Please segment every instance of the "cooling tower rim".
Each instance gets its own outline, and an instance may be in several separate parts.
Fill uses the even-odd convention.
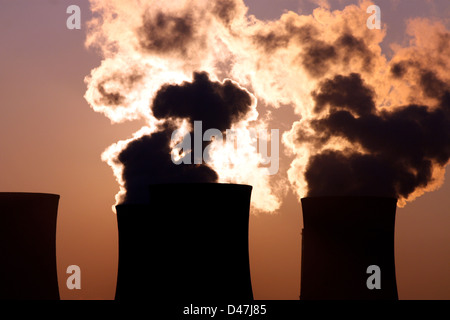
[[[119,203],[114,206],[115,208],[122,207],[149,207],[152,205],[149,203]]]
[[[61,197],[59,194],[49,193],[31,192],[0,192],[0,196],[26,196],[45,197],[55,197],[59,199]]]
[[[302,197],[301,200],[307,200],[305,201],[312,200],[322,200],[320,199],[327,200],[336,200],[343,199],[341,200],[348,199],[346,200],[358,199],[379,200],[388,200],[397,201],[399,200],[395,197],[387,196],[375,196],[367,195],[355,196],[352,195],[348,196],[310,196]]]
[[[348,222],[344,225],[347,227],[364,225],[371,226],[371,228],[384,228],[384,226],[394,226],[397,204],[397,199],[394,197],[372,196],[327,196],[321,197],[310,197],[302,198],[301,201],[304,228],[310,228],[316,226],[335,228],[336,223]]]
[[[176,186],[189,185],[210,186],[214,185],[225,186],[231,186],[238,187],[254,189],[252,185],[245,184],[227,183],[206,182],[180,182],[178,183],[158,183],[150,184],[149,186],[150,188],[159,186],[163,187]]]
[[[215,186],[221,188],[227,188],[227,187],[235,189],[238,188],[242,190],[246,190],[246,192],[251,192],[254,186],[245,184],[226,183],[204,182],[181,182],[179,183],[159,183],[149,184],[149,189],[160,187],[165,188],[172,188],[175,186],[198,186],[202,187]],[[150,202],[143,202],[137,203],[135,202],[127,203],[121,203],[115,205],[116,210],[119,207],[138,207],[151,206]]]

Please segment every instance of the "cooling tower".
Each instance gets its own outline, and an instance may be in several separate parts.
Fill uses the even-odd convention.
[[[56,230],[59,195],[27,193],[0,193],[0,299],[17,300],[59,300],[56,257]]]
[[[302,199],[303,218],[304,226],[302,234],[301,292],[300,300],[398,300],[394,256],[394,236],[396,205],[397,200],[392,198],[372,197],[310,197]],[[367,268],[372,265],[379,266],[378,280],[381,285],[379,289],[367,285],[368,278],[377,274]]]
[[[117,212],[119,235],[119,261],[116,299],[154,299],[191,302],[200,301],[245,301],[253,299],[250,274],[248,243],[249,211],[252,187],[244,185],[208,183],[151,185],[150,189],[150,205],[117,205]]]

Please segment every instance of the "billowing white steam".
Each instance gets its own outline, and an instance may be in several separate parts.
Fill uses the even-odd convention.
[[[324,3],[310,15],[301,15],[288,11],[275,21],[262,21],[248,14],[243,0],[194,0],[154,1],[150,0],[110,1],[90,0],[95,18],[90,22],[86,46],[99,50],[103,57],[102,63],[86,79],[88,87],[85,97],[95,111],[105,114],[113,123],[144,118],[148,123],[132,139],[119,142],[109,147],[101,157],[112,167],[121,189],[116,198],[118,204],[126,192],[122,176],[123,168],[117,160],[118,155],[133,141],[156,132],[161,121],[152,114],[151,103],[163,85],[180,85],[192,81],[195,72],[206,72],[211,80],[222,83],[229,78],[250,92],[255,102],[250,112],[230,129],[240,129],[243,142],[237,150],[226,145],[212,144],[212,167],[218,174],[220,182],[248,183],[254,186],[253,207],[261,211],[274,212],[279,208],[284,188],[278,188],[286,177],[299,198],[307,195],[310,187],[306,178],[311,159],[332,152],[367,154],[371,151],[360,141],[354,141],[340,131],[321,140],[315,120],[327,119],[339,106],[333,105],[346,102],[329,99],[320,107],[321,89],[347,81],[361,79],[361,89],[371,93],[367,101],[374,105],[373,116],[379,116],[384,112],[390,113],[412,103],[425,105],[431,109],[443,106],[447,86],[443,86],[434,97],[423,82],[430,78],[442,83],[449,83],[450,56],[449,33],[441,24],[419,19],[409,21],[410,47],[398,49],[390,62],[382,53],[380,45],[384,38],[386,30],[369,30],[366,26],[367,15],[366,8],[374,3],[362,0],[359,5],[350,5],[341,11],[330,11]],[[282,105],[291,105],[298,117],[289,121],[293,128],[283,135],[285,150],[294,157],[289,170],[271,177],[261,172],[261,156],[255,148],[251,129],[270,129],[270,118],[260,118],[258,101],[274,109]],[[414,198],[426,191],[433,190],[441,184],[446,161],[437,161],[430,159],[432,175],[410,192],[400,194],[401,203]],[[419,76],[428,73],[430,77]]]

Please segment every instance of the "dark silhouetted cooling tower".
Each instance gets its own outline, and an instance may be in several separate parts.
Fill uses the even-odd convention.
[[[398,300],[394,258],[394,235],[396,206],[397,200],[392,198],[370,197],[310,197],[301,199],[302,203],[304,227],[302,233],[301,295],[300,300]],[[366,269],[373,265],[378,266],[380,270],[380,289],[374,288],[370,289],[366,282],[374,273]]]
[[[192,184],[177,184],[155,185],[150,187],[150,205],[117,205],[117,212],[119,235],[119,261],[116,299],[155,299],[191,302],[200,301],[245,301],[253,299],[250,274],[248,243],[249,211],[252,186],[243,185],[207,183],[196,183]]]
[[[59,195],[26,193],[0,193],[0,299],[17,300],[59,300],[56,257],[56,236],[57,214],[59,199]]]

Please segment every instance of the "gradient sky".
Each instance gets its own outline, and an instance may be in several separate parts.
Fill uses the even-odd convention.
[[[116,218],[111,209],[118,186],[109,166],[100,160],[100,155],[109,145],[130,136],[143,125],[139,121],[112,125],[106,117],[93,111],[83,97],[86,90],[84,79],[102,60],[95,52],[85,49],[85,24],[90,18],[89,1],[27,0],[0,0],[0,169],[0,192],[43,192],[61,194],[58,220],[57,241],[58,268],[61,299],[112,299],[114,295],[117,267],[117,233]],[[441,189],[423,196],[397,211],[395,247],[398,289],[400,299],[450,299],[450,173],[446,172],[446,181]],[[274,215],[252,215],[250,222],[250,259],[254,294],[256,299],[298,299],[300,290],[301,237],[302,219],[300,205],[291,191],[286,197],[278,213]],[[397,1],[374,1],[382,8],[382,22],[388,25],[387,35],[382,47],[389,58],[391,42],[405,43],[405,22],[407,18],[424,17],[441,19],[450,29],[450,5],[447,0],[437,1],[401,0]],[[286,9],[309,14],[316,5],[306,0],[246,0],[250,13],[261,19],[277,19]],[[82,290],[68,291],[65,286],[66,267],[73,264],[81,266]],[[81,7],[83,25],[81,30],[67,30],[66,25],[66,8],[73,3]],[[329,1],[332,9],[340,9],[353,1]],[[278,110],[279,117],[292,117],[290,110]],[[152,275],[142,269],[144,281],[151,281]]]

